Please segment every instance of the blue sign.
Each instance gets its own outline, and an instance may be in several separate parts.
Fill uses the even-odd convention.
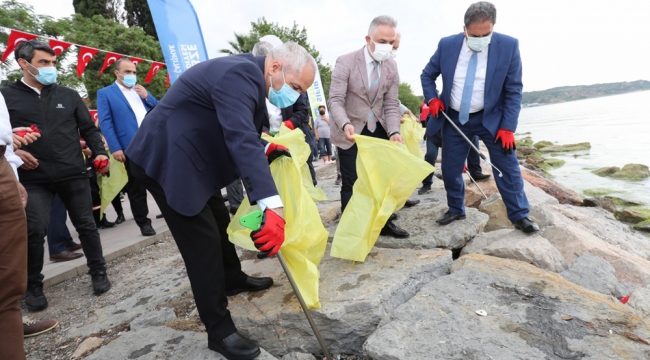
[[[189,0],[148,0],[149,7],[153,18],[159,40],[165,59],[171,84],[186,70],[197,63],[208,60],[208,57],[199,22],[194,9]]]

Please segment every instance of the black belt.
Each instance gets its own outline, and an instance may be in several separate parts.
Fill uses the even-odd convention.
[[[4,146],[0,146],[0,158],[4,157],[5,152],[6,150],[6,146],[2,145]]]
[[[449,107],[448,112],[454,113],[455,115],[459,115],[459,112],[451,108],[450,109]],[[475,112],[469,114],[469,115],[473,115],[482,113],[484,111],[482,108],[482,110]]]

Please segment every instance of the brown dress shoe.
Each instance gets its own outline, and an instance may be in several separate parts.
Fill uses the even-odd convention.
[[[65,250],[58,254],[50,255],[50,261],[55,262],[61,262],[73,260],[79,258],[83,256],[83,254],[67,251],[69,250]]]
[[[51,319],[36,321],[30,321],[23,317],[23,322],[24,338],[36,336],[44,333],[53,329],[58,326],[58,321]]]
[[[72,252],[79,250],[82,248],[81,244],[80,244],[73,242],[73,245],[67,247],[67,251]]]

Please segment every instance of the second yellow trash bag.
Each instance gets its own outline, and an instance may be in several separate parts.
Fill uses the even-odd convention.
[[[126,185],[128,181],[127,173],[124,164],[115,160],[109,152],[109,165],[110,177],[107,177],[97,174],[97,179],[100,191],[101,207],[100,217],[103,217],[104,212],[108,206],[112,201]]]
[[[330,254],[333,257],[363,262],[374,245],[381,230],[392,213],[401,208],[420,182],[436,169],[421,158],[417,158],[407,151],[404,145],[389,141],[360,135],[354,135],[358,151],[356,162],[357,178],[353,188],[353,194],[342,216],[334,236]]]
[[[318,296],[319,274],[318,266],[324,253],[329,234],[323,226],[318,209],[314,201],[303,184],[302,177],[294,158],[282,157],[275,160],[270,167],[275,184],[284,205],[284,217],[286,222],[285,233],[285,240],[281,248],[282,253],[304,299],[309,308],[321,308]],[[243,215],[258,209],[257,205],[251,208],[247,196],[242,203],[227,230],[231,242],[247,249],[257,251],[250,237],[251,230],[244,228],[238,221]]]
[[[405,145],[410,153],[419,158],[423,158],[423,153],[421,149],[419,141],[422,140],[426,131],[417,119],[409,115],[405,114],[402,118],[404,121],[400,126],[400,132],[403,138]]]

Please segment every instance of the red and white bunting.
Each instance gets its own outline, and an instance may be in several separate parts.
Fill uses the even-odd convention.
[[[143,59],[134,57],[130,57],[130,61],[136,66],[140,63],[146,60]]]
[[[91,116],[94,122],[97,122],[98,120],[98,115],[97,110],[89,110]]]
[[[151,67],[147,75],[144,80],[145,83],[149,83],[152,81],[153,77],[161,68],[165,66],[165,64],[163,63],[157,62],[153,62]]]
[[[109,52],[106,55],[103,65],[99,73],[98,77],[102,75],[106,68],[115,62],[119,59],[122,58],[122,55],[117,53]]]
[[[49,41],[49,45],[55,53],[57,57],[64,51],[69,48],[72,44],[67,42],[62,41],[55,39],[50,39]]]
[[[92,60],[93,56],[99,52],[99,49],[89,48],[91,47],[80,46],[78,54],[78,58],[77,69],[76,67],[78,77],[82,76],[84,71],[90,61]]]
[[[29,41],[37,38],[39,36],[32,34],[15,30],[11,30],[10,34],[8,38],[7,47],[4,52],[2,56],[1,62],[5,61],[9,54],[13,52],[18,44],[23,41]]]

